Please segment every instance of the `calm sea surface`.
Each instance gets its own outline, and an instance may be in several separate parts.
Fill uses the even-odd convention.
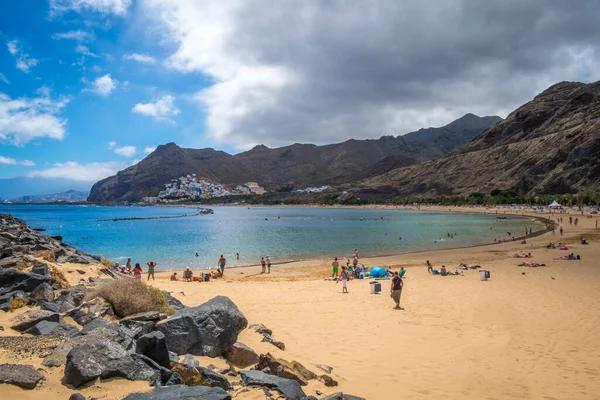
[[[226,256],[229,265],[257,264],[263,255],[270,255],[274,262],[311,258],[350,258],[354,248],[358,248],[362,256],[404,253],[413,251],[464,246],[493,242],[495,238],[506,239],[508,231],[521,236],[526,226],[534,226],[530,219],[513,219],[499,220],[492,215],[383,210],[292,208],[213,207],[214,214],[171,219],[124,221],[98,221],[102,219],[169,216],[195,213],[196,207],[117,207],[50,205],[0,205],[0,213],[9,213],[24,220],[32,227],[45,228],[48,235],[62,235],[65,242],[92,254],[102,255],[114,261],[124,261],[129,257],[143,265],[150,260],[156,260],[159,269],[179,268],[188,265],[194,268],[214,267],[221,253]],[[448,232],[458,234],[452,239],[447,238]],[[236,261],[236,253],[240,254],[240,261]]]

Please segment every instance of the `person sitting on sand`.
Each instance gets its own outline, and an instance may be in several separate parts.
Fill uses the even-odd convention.
[[[446,276],[447,275],[447,271],[445,265],[442,265],[440,270],[440,274],[443,276]]]
[[[588,245],[588,243],[584,237],[580,237],[582,238],[580,240],[582,245]]]
[[[524,238],[521,242],[521,244],[527,244],[527,242]]]
[[[114,270],[117,272],[122,272],[122,269],[119,262],[115,262],[114,266]]]
[[[186,282],[190,282],[193,281],[193,273],[190,268],[191,267],[187,267],[185,271],[184,272],[184,279]]]
[[[178,281],[177,274],[177,272],[175,272],[171,275],[170,280],[171,281]]]
[[[399,275],[402,279],[403,277],[406,273],[406,269],[405,271],[404,267],[401,267],[401,269],[399,273]]]
[[[142,269],[139,263],[136,263],[134,269],[133,268],[133,273],[136,279],[142,280],[141,279]]]
[[[337,256],[332,263],[332,278],[335,279],[337,278],[339,270],[339,264]]]
[[[427,260],[426,263],[428,269],[428,273],[433,273],[433,268],[429,260]]]

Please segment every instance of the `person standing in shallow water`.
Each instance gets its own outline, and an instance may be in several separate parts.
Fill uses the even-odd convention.
[[[267,273],[270,274],[271,266],[271,260],[270,256],[267,256],[266,260],[267,264]]]
[[[151,261],[147,263],[148,267],[148,276],[147,278],[148,282],[151,276],[154,282],[155,278],[154,276],[156,263],[153,261]]]
[[[394,301],[396,304],[395,309],[399,309],[402,310],[401,306],[400,308],[400,303],[403,285],[403,281],[401,277],[399,276],[398,272],[395,272],[391,282],[391,297]]]
[[[334,279],[338,276],[339,268],[339,264],[337,256],[334,260],[334,261],[332,264],[332,278],[334,278]]]
[[[265,274],[266,270],[266,263],[264,257],[261,257],[261,265],[262,269],[261,274]]]

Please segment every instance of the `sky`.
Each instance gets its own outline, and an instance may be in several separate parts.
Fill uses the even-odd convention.
[[[590,82],[600,80],[600,3],[596,1],[522,0],[439,0],[434,2],[411,0],[32,0],[0,2],[0,179],[20,176],[62,178],[94,182],[140,161],[159,144],[174,142],[183,147],[211,147],[235,153],[262,143],[272,148],[298,142],[322,144],[407,133],[423,127],[442,126],[465,114],[505,116],[549,86],[564,80]]]

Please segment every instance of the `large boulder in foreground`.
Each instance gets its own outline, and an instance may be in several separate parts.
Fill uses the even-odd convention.
[[[169,350],[181,355],[189,353],[194,355],[214,357],[220,356],[235,343],[240,332],[247,327],[248,321],[233,302],[228,297],[218,296],[199,306],[186,308],[179,311],[171,317],[157,324],[156,328],[165,335]]]
[[[15,385],[25,389],[34,389],[43,377],[33,366],[29,365],[7,364],[0,364],[0,383],[3,383]]]
[[[67,384],[77,387],[99,378],[105,379],[115,377],[121,377],[130,380],[138,380],[154,382],[155,378],[154,370],[142,361],[133,357],[118,344],[107,340],[100,339],[81,346],[75,347],[71,350],[67,356],[64,379]]]
[[[142,336],[136,341],[136,353],[144,355],[155,361],[158,365],[169,368],[170,364],[170,361],[165,337],[163,333],[159,331],[155,331]]]
[[[339,392],[327,396],[322,398],[321,400],[367,400],[363,398],[356,396],[345,394],[341,392]]]
[[[247,386],[261,387],[276,390],[282,394],[285,399],[296,400],[304,399],[307,397],[296,380],[283,378],[268,374],[261,371],[250,370],[248,371],[240,371],[240,375],[242,376],[243,383]]]
[[[218,387],[192,386],[193,387],[182,385],[173,385],[175,386],[157,387],[152,391],[148,393],[135,393],[127,396],[122,400],[178,400],[182,399],[189,400],[231,400],[232,398],[226,391]]]

